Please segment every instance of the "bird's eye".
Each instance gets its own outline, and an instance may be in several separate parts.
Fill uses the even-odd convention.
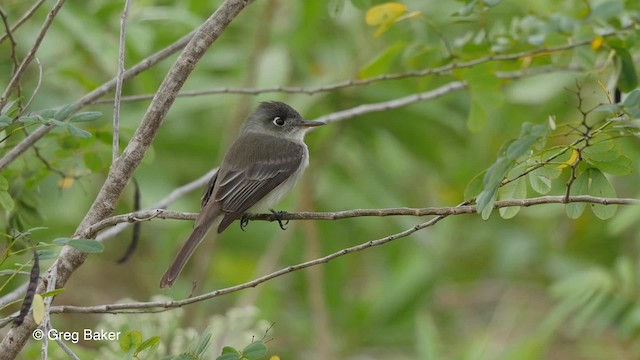
[[[283,126],[285,124],[285,120],[280,117],[275,117],[272,122],[277,126]]]

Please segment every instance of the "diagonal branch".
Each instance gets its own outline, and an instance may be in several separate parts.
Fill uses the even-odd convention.
[[[76,230],[76,235],[83,233],[93,224],[104,219],[111,214],[123,190],[151,144],[178,92],[205,52],[222,33],[235,17],[249,4],[251,0],[226,0],[202,25],[196,32],[174,64],[160,86],[141,123],[123,153],[112,165],[103,186],[90,209]],[[86,259],[87,255],[69,247],[64,247],[56,260],[43,276],[43,281],[38,288],[39,293],[44,292],[47,283],[51,281],[51,273],[57,273],[55,288],[61,288]],[[0,344],[0,360],[15,358],[37,326],[31,317],[27,317],[22,325],[10,329]]]

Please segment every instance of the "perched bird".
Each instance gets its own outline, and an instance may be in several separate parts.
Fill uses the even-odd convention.
[[[308,148],[303,140],[308,128],[324,125],[323,122],[305,121],[298,112],[285,103],[273,101],[260,103],[256,110],[247,117],[238,136],[226,153],[218,171],[209,182],[202,198],[201,211],[196,219],[193,231],[162,278],[160,284],[160,288],[171,287],[186,263],[211,227],[217,227],[217,232],[221,233],[234,221],[241,218],[246,213],[257,213],[269,210],[273,212],[273,207],[283,199],[302,175],[309,162]]]

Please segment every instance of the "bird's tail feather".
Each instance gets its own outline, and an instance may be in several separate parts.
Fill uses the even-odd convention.
[[[210,221],[197,221],[196,226],[193,231],[176,256],[172,263],[163,276],[160,282],[160,287],[162,288],[171,287],[190,258],[211,228],[214,222],[218,222],[222,219],[216,219],[218,213],[210,215]]]

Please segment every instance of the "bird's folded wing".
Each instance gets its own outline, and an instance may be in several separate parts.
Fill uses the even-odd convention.
[[[270,192],[285,181],[299,169],[304,157],[304,149],[302,145],[295,144],[280,154],[273,155],[267,160],[255,162],[244,169],[232,170],[220,175],[218,187],[213,195],[213,200],[221,205],[222,211],[226,214],[218,229],[219,232],[223,231],[230,223],[239,218],[250,208]]]

